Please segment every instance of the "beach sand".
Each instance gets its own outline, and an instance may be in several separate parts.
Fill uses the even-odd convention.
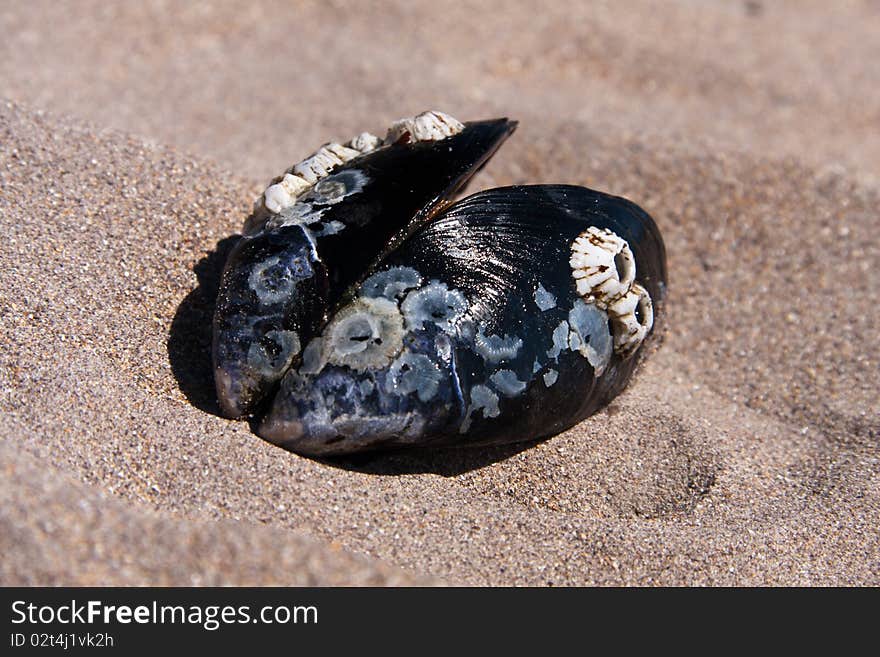
[[[647,3],[552,4],[538,12],[496,1],[441,9],[430,3],[307,3],[127,4],[34,2],[1,8],[0,105],[0,413],[0,584],[880,584],[880,181],[880,5],[866,0],[827,7],[821,2],[681,2]],[[670,287],[665,333],[627,390],[602,412],[545,442],[490,449],[395,453],[324,463],[290,454],[259,439],[246,424],[218,417],[210,369],[210,326],[219,268],[255,196],[273,175],[330,139],[340,140],[431,107],[468,119],[510,116],[521,127],[471,187],[554,182],[581,184],[628,197],[653,214],[667,241]]]

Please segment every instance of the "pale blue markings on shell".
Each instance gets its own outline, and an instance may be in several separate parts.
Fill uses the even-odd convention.
[[[536,304],[541,311],[546,311],[556,307],[556,297],[551,293],[545,289],[540,282],[534,293],[534,299]]]
[[[312,190],[306,194],[316,203],[327,204],[336,204],[345,198],[363,190],[368,178],[363,172],[357,169],[349,169],[331,175],[316,183]]]
[[[543,380],[546,387],[550,387],[555,384],[558,378],[558,372],[553,369],[549,369],[543,376]]]
[[[490,376],[490,380],[497,390],[508,397],[515,397],[525,390],[527,383],[519,380],[515,372],[508,369],[502,369],[497,371]]]
[[[323,214],[327,211],[328,207],[320,207],[316,208],[312,203],[306,200],[302,200],[295,203],[291,206],[282,210],[278,215],[272,217],[266,224],[266,230],[271,231],[281,228],[296,225],[309,226],[321,221]]]
[[[442,376],[440,370],[434,362],[423,354],[404,352],[391,364],[386,382],[386,389],[391,393],[406,395],[416,392],[421,402],[426,402],[433,398],[437,392]]]
[[[447,334],[439,333],[435,338],[434,342],[436,353],[444,362],[449,361],[452,357],[452,342]]]
[[[428,285],[418,290],[410,291],[400,306],[406,319],[407,329],[412,330],[423,329],[426,322],[435,324],[446,333],[453,333],[456,321],[468,310],[468,303],[461,291],[448,289],[446,284],[436,281],[431,281]]]
[[[302,377],[289,373],[282,385],[281,394],[265,424],[270,433],[273,429],[272,425],[298,425],[300,434],[305,433],[311,441],[335,440],[340,437],[350,440],[369,443],[393,435],[412,439],[423,434],[427,419],[412,410],[384,408],[366,399],[375,392],[380,392],[372,384],[372,380],[347,370],[336,369],[331,367],[316,377]]]
[[[280,228],[295,225],[312,226],[321,221],[323,216],[330,206],[339,202],[351,195],[362,191],[368,180],[367,175],[358,170],[347,170],[332,175],[320,181],[310,190],[299,197],[293,205],[284,209],[277,215],[269,219],[265,228],[270,231]],[[341,222],[333,221],[327,226],[317,227],[312,231],[316,238],[341,232],[346,226]]]
[[[256,370],[270,374],[279,374],[289,367],[291,362],[300,349],[300,342],[298,334],[294,331],[286,330],[269,330],[265,335],[251,343],[248,352],[247,359],[248,365]]]
[[[542,369],[542,365],[540,363],[537,359],[535,359],[532,372],[534,374],[538,372]]]
[[[613,350],[613,341],[609,328],[608,317],[606,313],[595,306],[578,299],[569,313],[569,323],[571,330],[569,337],[569,346],[572,351],[576,351],[586,358],[593,367],[597,376],[601,375],[610,361]]]
[[[326,223],[322,223],[316,226],[309,228],[314,236],[314,237],[318,238],[337,234],[345,228],[345,224],[337,220],[332,220]]]
[[[482,384],[477,384],[472,387],[470,393],[471,402],[468,406],[464,419],[458,431],[463,434],[467,432],[471,426],[473,414],[481,411],[484,418],[492,418],[500,416],[499,399],[498,395],[487,386]]]
[[[564,320],[554,329],[552,335],[552,346],[547,352],[548,356],[553,359],[557,359],[563,349],[568,348],[569,344],[569,329],[568,322]]]
[[[311,340],[303,351],[302,364],[299,370],[301,374],[315,374],[319,373],[325,364],[322,357],[322,339],[318,337]]]
[[[419,287],[422,281],[421,275],[413,268],[402,266],[397,266],[374,274],[365,280],[360,289],[363,295],[369,297],[382,297],[393,300],[401,296],[408,290]]]
[[[282,258],[282,256],[274,256],[254,265],[248,278],[248,283],[262,305],[271,305],[285,302],[293,292],[296,281],[312,276],[313,272],[309,259],[307,250],[299,251],[293,258]]]
[[[490,363],[498,363],[504,361],[514,360],[523,344],[522,339],[516,336],[512,337],[506,334],[502,337],[497,335],[485,335],[481,328],[474,339],[474,349],[485,360]]]

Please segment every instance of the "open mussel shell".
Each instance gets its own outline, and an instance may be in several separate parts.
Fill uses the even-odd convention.
[[[392,141],[359,155],[354,149],[333,144],[312,168],[334,159],[336,151],[350,158],[319,172],[317,179],[305,180],[289,173],[284,178],[301,186],[294,198],[279,185],[273,185],[286,202],[281,204],[267,193],[245,226],[245,234],[230,254],[223,272],[214,319],[213,357],[216,388],[221,409],[228,417],[240,417],[257,411],[288,369],[299,364],[301,349],[326,325],[328,314],[350,286],[363,277],[365,271],[431,218],[433,213],[460,190],[512,132],[516,123],[503,119],[454,125],[456,132],[441,139],[417,137],[421,124],[389,134]]]
[[[559,184],[500,188],[478,193],[445,208],[365,271],[356,292],[347,296],[322,330],[303,347],[302,359],[288,370],[257,433],[290,450],[309,455],[344,454],[394,446],[499,444],[547,437],[572,426],[608,402],[626,385],[662,308],[666,279],[665,249],[654,220],[628,200],[580,187]]]

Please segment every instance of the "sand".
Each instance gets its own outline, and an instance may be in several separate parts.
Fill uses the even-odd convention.
[[[659,14],[649,3],[555,4],[536,13],[508,3],[459,4],[447,13],[429,3],[380,3],[367,8],[336,3],[168,5],[161,3],[31,3],[0,9],[2,103],[0,107],[0,412],[1,584],[304,584],[880,584],[880,298],[880,140],[880,12],[875,2],[852,2],[823,12],[824,3],[682,2]],[[261,441],[246,425],[218,417],[209,371],[210,320],[218,270],[256,191],[272,175],[328,139],[340,139],[432,106],[466,119],[508,115],[521,126],[473,187],[529,182],[582,183],[639,201],[657,220],[668,244],[671,293],[664,337],[626,392],[604,411],[549,441],[505,448],[402,453],[325,464],[291,454]]]

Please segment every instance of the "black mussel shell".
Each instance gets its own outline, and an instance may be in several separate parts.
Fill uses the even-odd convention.
[[[310,455],[336,455],[394,446],[499,444],[547,437],[570,427],[603,406],[627,384],[665,296],[666,270],[664,243],[653,220],[636,205],[624,199],[581,187],[562,185],[504,187],[476,194],[445,208],[363,273],[361,284],[304,348],[301,361],[288,370],[258,431],[264,437],[292,451]]]
[[[330,312],[348,290],[374,264],[431,218],[433,213],[460,190],[512,132],[516,124],[505,119],[467,123],[460,132],[444,139],[415,141],[402,138],[337,166],[280,212],[270,212],[262,205],[246,223],[244,236],[230,254],[222,278],[214,319],[213,355],[216,389],[223,414],[238,418],[257,411],[288,369],[299,364],[301,349],[325,326]]]

